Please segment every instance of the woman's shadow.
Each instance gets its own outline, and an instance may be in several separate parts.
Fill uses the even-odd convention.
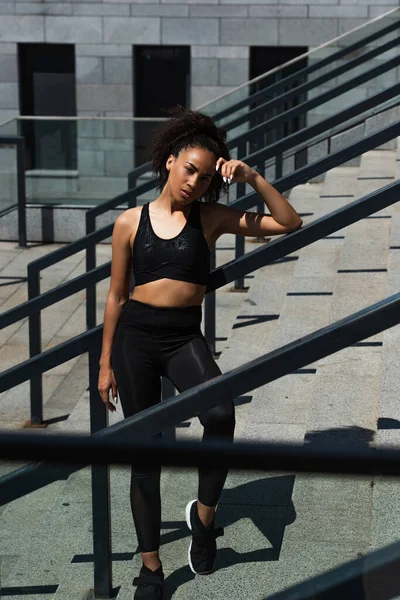
[[[224,489],[218,507],[218,520],[217,525],[226,528],[243,519],[251,520],[254,525],[266,540],[265,547],[239,552],[232,548],[224,547],[219,550],[214,571],[226,568],[235,564],[251,562],[266,562],[278,560],[283,539],[285,527],[294,521],[296,516],[292,500],[292,494],[295,477],[291,475],[264,477],[264,478],[246,482],[236,487],[229,489]],[[179,587],[194,578],[194,575],[187,566],[178,569],[168,576],[165,581],[164,600],[170,600]],[[162,527],[175,530],[162,535],[161,544],[167,544],[185,538],[189,538],[189,533],[185,522],[175,522],[163,523]],[[254,544],[253,536],[254,530],[250,529],[248,538],[243,539],[243,534],[240,541],[251,548]],[[229,533],[234,536],[234,529]],[[259,535],[254,537],[258,541]]]
[[[286,526],[294,522],[296,517],[292,496],[295,479],[295,475],[286,475],[263,478],[246,482],[234,488],[224,489],[218,508],[218,525],[226,528],[242,519],[250,519],[269,544],[264,547],[244,552],[238,552],[232,548],[222,548],[218,552],[215,571],[240,563],[277,561],[279,557]],[[318,447],[346,444],[355,447],[368,447],[374,439],[374,431],[362,427],[353,426],[335,428],[319,431],[309,431],[305,436],[304,443]],[[177,570],[166,578],[165,600],[170,600],[179,587],[195,577],[187,565]],[[163,523],[166,528],[176,529],[162,536],[162,544],[188,537],[187,524],[183,522]],[[393,428],[393,424],[382,423],[379,428]],[[251,546],[252,531],[249,531],[248,545]],[[248,473],[249,478],[255,475]]]

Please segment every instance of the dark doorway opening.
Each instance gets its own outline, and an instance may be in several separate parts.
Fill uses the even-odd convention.
[[[163,110],[179,104],[186,107],[190,107],[190,46],[134,46],[134,117],[169,117]],[[135,122],[135,163],[137,167],[150,160],[151,148],[154,129],[158,128],[161,123],[147,122]]]
[[[75,67],[75,49],[73,45],[68,44],[18,44],[20,109],[21,115],[26,115],[52,117],[57,116],[76,116]],[[75,120],[67,121],[61,119],[48,121],[21,121],[21,133],[25,136],[27,169],[73,170],[77,169],[77,128]]]
[[[252,79],[289,61],[308,51],[308,47],[250,47],[250,78]],[[306,115],[304,114],[287,121],[280,126],[264,133],[250,144],[250,152],[254,152],[283,138],[305,127],[306,123]],[[251,85],[250,93],[253,94],[307,67],[308,59],[304,58],[270,75]],[[306,100],[306,94],[298,94],[290,100],[275,108],[262,111],[251,119],[251,127],[254,127],[298,105]],[[293,89],[305,82],[305,78],[300,75],[295,80],[287,84],[280,92],[267,94],[263,99],[255,101],[251,106],[252,109],[257,107],[280,95]],[[296,169],[307,164],[307,150],[297,153],[296,160]]]

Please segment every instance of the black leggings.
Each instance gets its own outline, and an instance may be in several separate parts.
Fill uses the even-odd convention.
[[[161,376],[169,377],[179,393],[219,375],[221,371],[214,360],[200,328],[201,306],[159,308],[130,299],[125,305],[118,324],[112,350],[112,364],[125,419],[161,401]],[[159,550],[161,519],[160,478],[161,468],[132,468],[131,487],[131,507],[141,553]],[[233,402],[229,400],[212,409],[198,415],[204,430],[203,440],[219,438],[233,439],[235,420]],[[227,476],[227,469],[199,468],[198,500],[206,506],[216,506]]]

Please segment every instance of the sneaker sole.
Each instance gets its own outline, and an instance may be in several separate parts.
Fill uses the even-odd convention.
[[[191,558],[191,554],[192,542],[191,540],[189,547],[188,552],[188,562],[191,570],[194,574],[199,575],[207,575],[212,573],[215,565],[215,561],[214,563],[211,571],[203,572],[200,573],[195,570],[192,564]],[[192,505],[198,501],[194,500],[192,501],[191,501],[187,504],[185,512],[187,526],[191,532],[192,530],[190,519],[190,514]]]

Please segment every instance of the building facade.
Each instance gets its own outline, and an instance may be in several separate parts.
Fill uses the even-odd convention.
[[[116,0],[54,1],[48,0],[14,1],[0,0],[0,123],[19,114],[21,110],[21,78],[25,77],[21,69],[21,47],[27,44],[69,45],[73,53],[74,64],[75,110],[77,116],[138,116],[138,94],[146,79],[146,72],[140,81],[134,67],[141,69],[134,52],[155,46],[159,48],[178,47],[189,62],[186,85],[186,104],[197,108],[248,80],[252,75],[251,55],[254,48],[266,48],[266,56],[274,56],[276,61],[280,60],[280,49],[286,47],[311,49],[399,5],[397,0]],[[153,77],[149,67],[147,77],[158,81],[160,89],[167,89],[167,69],[163,80],[158,69]]]

